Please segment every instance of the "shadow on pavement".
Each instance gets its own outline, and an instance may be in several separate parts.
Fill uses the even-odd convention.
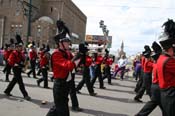
[[[39,108],[47,108],[48,109],[52,107],[54,103],[52,102],[50,102],[46,101],[46,104],[42,104],[42,101],[44,100],[32,99],[30,100],[32,101],[28,101],[35,104],[39,106],[41,107]]]
[[[90,109],[83,109],[83,112],[82,113],[90,114],[96,116],[129,116],[125,114],[123,114],[111,113],[107,112],[94,110]]]
[[[42,104],[42,101],[44,100],[40,100],[31,98],[31,101],[27,101],[37,105],[41,108],[47,108],[47,109],[51,108],[54,103],[52,102],[48,102],[48,100],[46,104]],[[0,94],[0,99],[7,99],[15,101],[17,101],[21,102],[26,101],[23,97],[15,96],[9,96],[11,97],[4,95],[6,94]]]
[[[12,95],[14,96],[8,96],[4,94],[0,94],[0,99],[9,99],[10,100],[23,102],[25,99],[22,97],[16,96]]]
[[[122,85],[118,83],[112,83],[111,87],[112,86],[117,86],[129,88],[134,88],[132,89],[136,88],[132,86]]]
[[[132,99],[124,98],[120,98],[114,97],[116,98],[108,96],[100,95],[99,96],[98,92],[96,96],[91,96],[94,97],[95,97],[103,99],[117,101],[127,103],[139,103],[137,102]],[[82,93],[77,95],[85,95],[89,96],[90,95],[86,93]],[[141,102],[144,103],[146,102]]]
[[[136,103],[133,99],[123,98],[117,98],[116,96],[116,98],[108,96],[98,95],[95,97],[108,100],[112,100],[126,103]]]
[[[32,87],[38,87],[36,82],[36,85],[27,83],[24,83],[25,86]]]
[[[54,88],[48,87],[50,88],[44,88],[42,85],[38,86],[36,82],[36,85],[27,83],[24,83],[25,86],[30,87],[35,87],[43,89],[46,89],[50,90],[48,89],[52,90]]]
[[[135,94],[134,90],[133,92],[131,91],[121,90],[113,89],[105,88],[107,89],[103,89],[109,91],[120,92],[132,94]]]

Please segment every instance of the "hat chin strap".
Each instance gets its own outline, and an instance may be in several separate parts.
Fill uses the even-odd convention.
[[[66,51],[66,49],[62,41],[61,42],[63,49],[64,50]]]

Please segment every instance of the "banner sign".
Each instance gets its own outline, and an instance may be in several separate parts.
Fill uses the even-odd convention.
[[[105,37],[107,36],[97,35],[86,35],[86,37],[85,41],[92,44],[101,44],[101,45],[103,44],[107,44],[107,48],[111,48],[112,38],[112,36],[109,36]]]

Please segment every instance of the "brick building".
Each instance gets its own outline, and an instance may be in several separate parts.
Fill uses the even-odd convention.
[[[30,41],[34,40],[37,45],[41,47],[41,44],[46,43],[50,44],[50,47],[54,45],[52,38],[56,33],[57,31],[56,26],[55,24],[57,20],[61,18],[66,24],[73,36],[79,38],[77,39],[73,39],[73,43],[79,43],[85,40],[86,24],[87,18],[75,4],[70,0],[0,0],[0,47],[1,47],[6,43],[8,43],[10,38],[14,38],[16,34],[17,33],[21,35],[23,39],[24,42]],[[31,33],[29,38],[27,40],[28,30],[28,24],[29,8],[31,8]],[[29,4],[31,1],[32,5]]]

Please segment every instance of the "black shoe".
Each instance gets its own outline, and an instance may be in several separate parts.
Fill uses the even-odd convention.
[[[11,96],[13,95],[9,93],[4,91],[5,95],[10,96]]]
[[[27,76],[30,77],[30,75],[31,74],[27,73]]]
[[[25,100],[30,101],[31,99],[31,97],[27,96],[25,96],[24,99],[27,99]]]
[[[106,87],[100,87],[100,89],[106,89]]]
[[[40,86],[40,84],[38,80],[37,81],[37,86]]]
[[[50,89],[50,87],[49,87],[45,87],[43,88]]]
[[[84,110],[83,109],[78,107],[72,107],[72,111],[80,112]]]
[[[37,77],[33,77],[35,79],[39,79]]]
[[[134,98],[134,101],[141,103],[143,102],[143,101],[137,98]]]
[[[98,94],[96,93],[90,93],[90,96],[96,96]]]
[[[54,78],[52,76],[50,79],[52,83],[54,79]]]
[[[76,92],[79,94],[81,94],[81,92],[79,91]]]

